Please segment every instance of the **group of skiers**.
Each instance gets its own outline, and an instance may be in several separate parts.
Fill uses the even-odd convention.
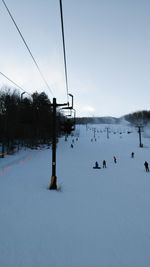
[[[149,165],[147,161],[144,162],[145,171],[148,172],[149,172]],[[96,169],[101,169],[101,168],[98,163],[96,160],[95,165],[93,168]],[[106,165],[106,160],[103,160],[102,164],[103,168],[104,168],[108,167]],[[113,156],[113,160],[116,165],[117,161],[117,160],[115,156]],[[134,158],[134,152],[131,153],[131,158]]]
[[[72,149],[74,147],[73,143],[74,145],[74,139],[72,139],[72,142],[70,146]],[[78,137],[77,136],[75,140],[78,141]]]
[[[93,168],[96,169],[101,169],[101,168],[98,163],[96,160],[95,165]],[[103,160],[102,164],[103,168],[106,168],[107,167],[106,162],[106,160]],[[116,157],[115,156],[113,157],[114,163],[117,163]]]

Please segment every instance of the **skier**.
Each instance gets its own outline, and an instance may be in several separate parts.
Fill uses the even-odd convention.
[[[106,162],[107,161],[103,160],[103,168],[106,168]]]
[[[114,158],[114,163],[117,163],[116,157],[114,155],[113,160]]]
[[[144,164],[146,172],[149,172],[149,168],[148,163],[146,160]]]
[[[100,169],[98,162],[96,160],[95,165],[93,168],[96,169]]]
[[[134,152],[131,153],[131,158],[134,158]]]
[[[71,144],[71,148],[73,148],[73,144]]]
[[[95,167],[98,168],[98,162],[96,160],[95,164]]]

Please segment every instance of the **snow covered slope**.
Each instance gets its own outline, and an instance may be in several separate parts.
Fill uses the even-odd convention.
[[[109,125],[109,140],[107,136],[106,125],[95,125],[96,130],[95,135],[97,141],[93,140],[94,135],[93,126],[80,126],[78,130],[80,134],[78,142],[75,137],[69,137],[66,143],[63,137],[59,142],[57,148],[57,168],[58,184],[61,188],[60,192],[48,190],[51,174],[51,151],[47,149],[32,151],[27,150],[0,160],[0,266],[5,267],[150,267],[150,215],[149,211],[150,201],[150,173],[146,173],[144,169],[144,161],[147,160],[150,164],[150,139],[142,138],[144,148],[139,148],[139,143],[137,131],[124,125]],[[102,161],[106,160],[107,168],[98,170],[92,168],[97,160],[102,168]],[[131,159],[131,152],[135,152],[135,157]],[[74,138],[74,148],[70,146]],[[117,159],[117,164],[113,160],[114,155]],[[128,134],[128,130],[133,132]]]

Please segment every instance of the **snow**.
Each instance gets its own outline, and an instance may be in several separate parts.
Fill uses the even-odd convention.
[[[87,126],[78,126],[79,138],[78,142],[75,137],[69,137],[67,142],[61,137],[57,146],[57,172],[59,191],[48,190],[51,174],[51,150],[46,148],[41,150],[26,150],[0,160],[0,266],[9,267],[84,267],[150,267],[150,215],[149,211],[150,195],[150,173],[146,173],[144,169],[144,160],[149,162],[150,148],[149,139],[142,136],[144,147],[140,149],[137,130],[126,125],[108,125],[110,130],[109,140],[105,129],[107,125],[89,125]],[[101,167],[105,158],[108,168],[97,170],[92,168],[97,160]],[[92,127],[96,128],[96,141],[91,142],[94,132]],[[135,158],[131,158],[131,151],[135,152]],[[117,165],[113,161],[113,156],[117,157]],[[74,148],[69,147],[74,138]],[[97,134],[97,130],[103,130]],[[127,135],[127,131],[133,132]]]

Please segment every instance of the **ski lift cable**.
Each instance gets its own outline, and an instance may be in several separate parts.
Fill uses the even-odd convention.
[[[21,90],[27,94],[31,97],[33,96],[29,93],[16,83],[4,74],[5,73],[0,72],[1,75],[3,76],[13,84],[19,88]]]
[[[69,102],[68,99],[69,98],[68,95],[69,95],[68,92],[68,80],[67,67],[66,52],[65,43],[65,39],[64,26],[63,17],[63,13],[62,0],[59,0],[60,5],[60,9],[61,25],[62,34],[63,50],[64,61],[65,75],[66,90],[67,94],[67,102]]]
[[[54,95],[44,76],[39,66],[32,53],[28,45],[27,46],[27,41],[26,43],[25,39],[22,34],[21,31],[17,25],[17,24],[12,15],[6,4],[4,0],[2,0],[3,3],[8,13],[16,28],[20,36],[28,51],[38,70],[40,74],[40,75],[44,82],[50,93],[54,96]]]

